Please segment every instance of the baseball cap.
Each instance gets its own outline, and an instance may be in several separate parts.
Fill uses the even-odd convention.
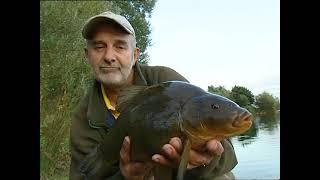
[[[129,22],[126,18],[120,15],[114,13],[110,11],[108,11],[94,16],[88,19],[85,23],[82,30],[82,36],[86,39],[88,39],[90,37],[91,29],[98,24],[97,23],[97,22],[110,21],[110,20],[115,22],[121,26],[126,31],[130,34],[132,34],[135,38],[135,32],[133,28]]]

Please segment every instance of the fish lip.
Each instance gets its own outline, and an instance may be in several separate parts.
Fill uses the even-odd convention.
[[[252,122],[252,118],[253,118],[251,113],[249,112],[245,112],[243,113],[238,116],[233,120],[232,125],[234,127],[238,127],[236,128],[240,127],[247,126],[245,125],[251,126]]]
[[[252,121],[253,117],[251,113],[250,112],[246,112],[241,115],[240,116],[243,121]]]

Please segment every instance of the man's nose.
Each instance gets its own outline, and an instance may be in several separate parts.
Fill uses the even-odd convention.
[[[112,47],[107,47],[105,51],[104,57],[104,61],[106,61],[108,63],[112,63],[116,61],[116,58],[115,53]]]

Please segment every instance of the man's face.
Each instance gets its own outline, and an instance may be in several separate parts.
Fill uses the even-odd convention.
[[[138,56],[138,48],[133,47],[133,37],[125,32],[121,29],[111,24],[98,26],[96,30],[92,40],[88,40],[88,44],[85,50],[86,56],[92,68],[94,75],[97,80],[103,84],[108,87],[120,87],[126,84],[130,84],[133,77],[133,73],[132,68],[136,61]]]

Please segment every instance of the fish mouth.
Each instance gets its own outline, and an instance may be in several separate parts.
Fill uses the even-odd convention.
[[[186,132],[188,136],[196,141],[200,139],[205,141],[209,140],[213,138],[219,140],[226,139],[224,138],[235,136],[245,132],[250,129],[251,126],[253,122],[253,117],[251,113],[247,111],[237,115],[233,119],[227,120],[230,122],[225,124],[221,125],[216,124],[212,126],[207,126],[201,123],[200,123],[199,127],[194,127],[187,122],[189,121],[186,121],[183,128],[182,128],[184,132]],[[205,120],[201,121],[199,122],[205,122],[203,121]]]
[[[251,128],[253,122],[253,117],[251,113],[247,113],[247,112],[242,114],[236,118],[235,119],[227,128],[224,133],[217,133],[216,136],[217,139],[222,139],[226,137],[230,137],[242,134],[243,133],[244,133]]]
[[[248,112],[244,112],[246,113],[243,113],[237,118],[232,122],[232,127],[237,128],[243,129],[247,129],[251,127],[252,123],[252,118],[253,120],[252,114]]]

